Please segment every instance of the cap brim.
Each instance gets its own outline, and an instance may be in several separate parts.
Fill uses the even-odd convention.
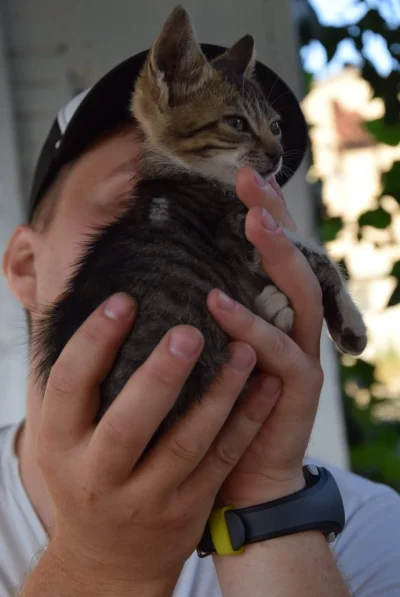
[[[36,167],[29,206],[29,221],[34,211],[43,193],[56,176],[61,167],[77,157],[98,137],[118,125],[133,120],[128,110],[135,81],[143,66],[148,54],[148,49],[127,59],[111,70],[94,85],[84,98],[73,115],[62,138],[56,120],[45,142]],[[300,165],[308,144],[307,126],[299,104],[294,94],[276,73],[258,61],[255,66],[257,79],[270,103],[281,117],[282,141],[285,153],[284,161],[285,167],[279,176],[280,185],[285,184]],[[208,44],[200,44],[204,53],[209,60],[226,51],[224,47]],[[60,146],[55,148],[58,141]]]

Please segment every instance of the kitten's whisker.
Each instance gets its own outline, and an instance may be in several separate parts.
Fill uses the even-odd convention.
[[[289,178],[295,171],[285,164],[283,163],[279,172],[276,176],[279,184],[279,178],[284,177],[285,177]]]
[[[273,107],[277,100],[292,92],[289,90],[286,91],[281,94],[282,95],[277,96],[274,100],[270,105],[272,107]]]
[[[290,155],[298,155],[303,156],[306,152],[305,150],[301,151],[302,150],[297,150],[294,149],[290,150],[284,151],[283,158]]]
[[[285,169],[286,173],[290,172],[291,173],[295,172],[294,171],[294,170],[290,168],[287,164],[282,164],[282,169]]]
[[[285,156],[286,158],[289,154],[289,152],[285,152],[283,155],[282,160],[282,167],[284,167],[289,168],[288,164],[285,161]],[[302,151],[295,152],[295,149],[294,151],[295,153],[291,155],[299,155],[303,156],[305,152],[300,152]],[[293,171],[294,173],[294,170]]]
[[[269,103],[269,99],[272,92],[279,78],[280,77],[276,76],[275,80],[270,89],[268,95],[267,99],[267,103]]]

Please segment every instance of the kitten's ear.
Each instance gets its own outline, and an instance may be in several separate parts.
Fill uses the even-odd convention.
[[[183,100],[190,93],[194,93],[206,80],[211,72],[211,67],[203,53],[195,37],[188,13],[182,6],[178,5],[169,16],[160,34],[154,43],[151,49],[148,63],[150,76],[156,84],[160,92],[160,98],[165,100],[170,106]]]
[[[253,78],[256,61],[256,53],[254,39],[252,36],[248,34],[243,37],[234,44],[231,48],[227,50],[212,61],[213,64],[218,65],[218,63],[229,62],[237,73],[247,78]]]

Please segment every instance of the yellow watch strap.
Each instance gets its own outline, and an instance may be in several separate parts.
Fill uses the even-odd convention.
[[[225,511],[234,510],[234,506],[228,506],[213,510],[210,515],[208,522],[209,529],[212,540],[214,544],[215,550],[218,555],[238,555],[244,553],[244,546],[243,546],[236,550],[233,549],[225,517]]]

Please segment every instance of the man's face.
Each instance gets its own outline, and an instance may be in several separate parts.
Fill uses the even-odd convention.
[[[134,186],[135,162],[141,148],[133,127],[115,134],[100,142],[76,161],[68,172],[62,184],[56,210],[50,223],[45,231],[41,232],[35,256],[37,281],[36,286],[36,302],[38,307],[54,302],[65,287],[67,281],[71,275],[73,267],[83,250],[83,242],[87,233],[92,233],[94,229],[110,222],[122,212]],[[32,311],[32,320],[35,321],[35,310]]]

